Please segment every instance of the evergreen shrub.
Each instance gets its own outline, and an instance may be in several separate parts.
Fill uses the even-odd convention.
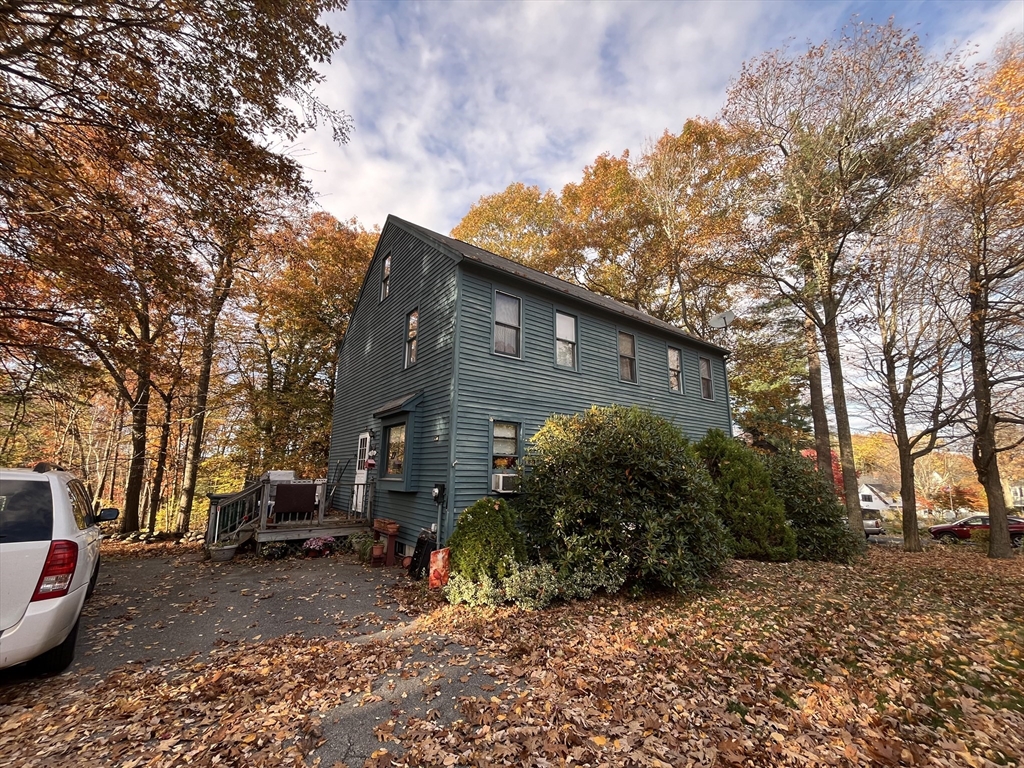
[[[484,577],[499,580],[510,574],[513,564],[525,561],[525,549],[523,536],[517,525],[512,511],[504,499],[482,498],[460,513],[455,529],[447,543],[450,550],[451,570],[474,582],[481,582]]]
[[[784,506],[786,515],[796,536],[798,558],[804,560],[851,563],[863,549],[863,536],[857,536],[850,530],[844,508],[839,503],[832,478],[823,476],[818,470],[814,462],[794,451],[786,451],[775,454],[765,454],[763,460],[771,478],[772,487]]]
[[[733,555],[738,558],[778,562],[789,562],[797,557],[797,544],[794,532],[787,523],[783,504],[774,492],[768,471],[752,450],[719,430],[711,430],[696,446],[697,452],[703,459],[718,491],[717,512],[725,526]]]
[[[545,608],[557,600],[587,599],[600,589],[612,594],[620,588],[625,580],[624,575],[607,570],[581,571],[562,575],[549,563],[522,565],[512,562],[507,576],[497,581],[485,574],[478,583],[458,574],[453,574],[445,588],[445,597],[452,604],[464,603],[472,607],[486,606],[495,607],[504,603],[510,603],[525,610],[537,610]]]
[[[574,575],[595,572],[608,584],[629,583],[637,589],[647,586],[664,586],[683,592],[701,585],[728,557],[724,528],[715,513],[715,490],[707,471],[679,429],[665,419],[637,407],[595,407],[581,414],[552,416],[532,439],[522,486],[523,495],[517,500],[529,547],[569,582]]]

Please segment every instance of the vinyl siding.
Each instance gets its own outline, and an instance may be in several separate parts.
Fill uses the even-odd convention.
[[[698,439],[713,427],[729,432],[730,426],[724,359],[718,354],[704,352],[682,340],[621,318],[608,316],[560,296],[554,297],[533,285],[462,263],[458,341],[457,404],[453,506],[456,513],[490,491],[492,420],[521,422],[525,438],[531,436],[552,413],[576,413],[594,405],[635,404],[661,414],[681,427],[689,438]],[[520,360],[492,353],[493,293],[497,289],[522,298],[522,335]],[[555,313],[556,308],[577,316],[577,372],[555,364]],[[618,330],[635,335],[638,383],[619,381]],[[682,394],[669,390],[667,346],[682,349],[684,385]],[[711,359],[715,398],[709,402],[701,397],[698,356]]]
[[[415,411],[414,431],[406,437],[407,460],[411,470],[410,493],[391,490],[396,484],[377,480],[374,507],[375,516],[392,518],[400,522],[400,542],[411,546],[422,528],[430,528],[437,516],[430,492],[434,482],[446,482],[448,478],[456,267],[453,259],[394,225],[384,229],[339,354],[329,468],[330,483],[341,479],[332,499],[334,508],[349,510],[358,435],[370,428],[373,433],[370,449],[377,451],[378,470],[368,473],[371,479],[378,474],[384,460],[381,421],[372,415],[386,402],[422,391],[422,398]],[[417,362],[406,370],[404,365],[406,317],[414,307],[419,311]],[[380,300],[381,265],[385,256],[391,254],[390,294],[384,301]]]

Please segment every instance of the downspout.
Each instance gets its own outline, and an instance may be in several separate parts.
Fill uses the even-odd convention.
[[[723,356],[723,370],[725,381],[725,392],[727,411],[727,417],[729,428],[729,438],[733,437],[733,420],[731,408],[731,400],[729,383],[728,368],[727,364],[729,356],[727,351]]]
[[[439,547],[447,537],[443,535],[444,528],[449,527],[454,517],[456,490],[456,468],[457,462],[456,439],[456,424],[459,405],[458,401],[461,336],[460,318],[461,314],[462,284],[462,272],[460,262],[455,263],[455,303],[453,317],[453,337],[452,370],[450,386],[449,427],[449,453],[445,511],[440,523],[437,538]]]

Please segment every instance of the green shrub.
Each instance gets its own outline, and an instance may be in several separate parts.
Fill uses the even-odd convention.
[[[971,542],[978,547],[987,550],[990,544],[990,529],[982,529],[971,531],[970,538]]]
[[[561,595],[558,573],[549,563],[541,563],[514,569],[502,583],[505,599],[525,610],[537,610],[545,608]]]
[[[452,573],[447,584],[444,588],[444,596],[451,604],[456,605],[462,603],[474,607],[495,607],[501,604],[505,600],[503,592],[496,582],[487,574],[483,575],[481,581],[476,582],[458,573]]]
[[[524,494],[517,501],[530,549],[553,566],[565,580],[576,574],[604,571],[638,588],[658,584],[684,592],[701,584],[728,557],[723,526],[715,514],[715,491],[709,475],[679,429],[663,418],[636,407],[597,407],[573,416],[552,416],[532,439],[522,489]]]
[[[738,558],[781,562],[792,561],[797,555],[796,536],[787,523],[784,506],[772,489],[771,479],[765,467],[752,450],[718,430],[711,430],[696,446],[697,452],[703,459],[718,491],[717,512],[725,526],[733,555]]]
[[[474,582],[481,582],[485,576],[500,580],[510,572],[512,563],[525,561],[525,550],[523,536],[516,524],[512,511],[503,499],[482,498],[460,513],[455,529],[447,543],[451,551],[451,570]]]
[[[291,549],[287,542],[264,542],[259,547],[259,555],[265,559],[276,560],[287,558],[291,553]]]
[[[479,582],[475,582],[460,574],[453,574],[444,590],[445,598],[452,604],[464,603],[472,607],[486,606],[494,607],[503,603],[511,603],[525,610],[537,610],[545,608],[557,600],[587,599],[600,589],[614,594],[624,583],[624,575],[615,573],[609,570],[582,571],[567,575],[560,575],[550,563],[523,565],[512,562],[509,566],[509,574],[498,583],[485,574]]]
[[[360,531],[348,537],[348,545],[361,562],[369,562],[374,542],[373,534],[368,531]]]
[[[864,536],[857,536],[850,530],[844,508],[839,504],[832,479],[819,473],[813,461],[793,451],[763,456],[775,492],[784,505],[786,515],[796,536],[797,558],[805,560],[851,563],[862,550]]]

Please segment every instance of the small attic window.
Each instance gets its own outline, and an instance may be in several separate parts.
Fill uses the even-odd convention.
[[[389,254],[385,256],[382,267],[381,290],[381,302],[389,296],[391,266],[391,256]]]

